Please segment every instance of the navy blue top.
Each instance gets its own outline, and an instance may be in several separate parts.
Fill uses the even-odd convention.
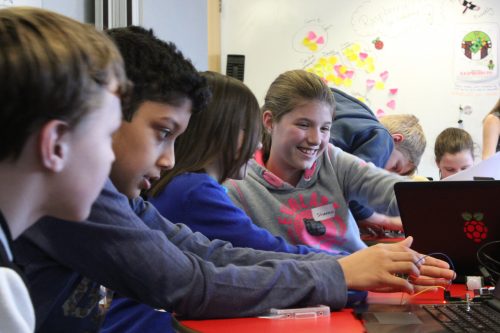
[[[334,119],[330,130],[331,134],[330,141],[331,143],[344,151],[354,155],[381,168],[384,168],[394,148],[394,145],[392,137],[388,130],[380,123],[368,106],[357,99],[335,88],[331,88],[335,97],[336,105],[336,110]],[[349,206],[353,215],[356,220],[362,220],[372,215],[374,211],[370,208],[361,206],[355,202],[351,202]]]
[[[148,198],[149,200],[163,216],[172,221],[185,224],[195,231],[200,232],[210,239],[219,239],[231,242],[233,246],[280,252],[303,254],[312,252],[321,253],[332,253],[322,250],[303,245],[294,245],[289,243],[281,237],[273,235],[266,229],[259,227],[253,223],[246,213],[234,204],[226,193],[226,189],[214,179],[205,173],[185,173],[174,178],[157,197]]]

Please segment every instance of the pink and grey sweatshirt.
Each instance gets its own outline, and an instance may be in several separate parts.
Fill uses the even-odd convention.
[[[254,223],[285,239],[294,244],[303,244],[325,250],[338,250],[353,252],[366,247],[360,237],[358,227],[349,209],[348,202],[354,200],[366,206],[372,207],[377,212],[392,216],[399,215],[397,204],[393,188],[395,183],[406,179],[374,166],[329,144],[327,148],[310,169],[305,170],[297,185],[293,186],[285,182],[264,167],[261,152],[257,152],[255,159],[250,161],[248,175],[244,180],[230,180],[225,183],[229,194],[234,203],[244,209]]]

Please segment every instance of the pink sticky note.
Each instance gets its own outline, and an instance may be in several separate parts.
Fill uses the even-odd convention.
[[[324,43],[324,39],[322,35],[321,37],[319,37],[316,41],[317,44],[323,44]]]
[[[388,71],[385,71],[381,73],[380,76],[383,81],[386,81],[389,75]]]
[[[397,94],[398,90],[397,88],[392,88],[390,89],[389,90],[390,94],[393,95]]]
[[[338,74],[340,74],[340,71],[341,65],[336,65],[335,64],[334,69],[337,73]]]
[[[387,104],[388,107],[394,110],[396,106],[396,104],[395,100],[390,100]]]
[[[367,58],[368,54],[363,52],[359,53],[359,56],[361,60],[365,60]]]
[[[313,31],[309,31],[307,37],[309,40],[313,40],[317,37],[315,33]]]
[[[377,117],[380,117],[385,115],[385,111],[381,109],[378,109],[376,112]]]
[[[375,80],[367,79],[369,80],[366,80],[367,89],[369,89],[373,88],[374,84],[375,84]]]
[[[354,74],[354,71],[351,70],[347,70],[349,71],[346,71],[345,75],[347,76],[345,77],[352,78]]]

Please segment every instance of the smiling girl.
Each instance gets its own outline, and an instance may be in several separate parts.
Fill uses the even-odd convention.
[[[348,201],[354,200],[372,207],[378,212],[394,216],[398,214],[393,188],[393,184],[404,179],[372,166],[352,155],[348,154],[329,144],[330,130],[335,109],[334,97],[325,83],[317,76],[302,70],[294,70],[283,73],[271,85],[267,93],[262,111],[262,117],[264,128],[263,149],[257,152],[255,160],[250,162],[247,177],[243,180],[232,180],[226,183],[232,200],[245,210],[255,224],[263,227],[295,244],[299,243],[327,250],[342,250],[353,252],[366,247],[359,235],[359,230],[348,208]]]
[[[272,235],[267,229],[257,227],[242,210],[234,205],[221,184],[228,179],[242,179],[246,176],[247,164],[260,144],[262,123],[260,119],[260,109],[254,94],[239,80],[213,72],[204,72],[200,75],[206,78],[212,93],[212,101],[204,112],[192,116],[185,132],[175,144],[175,166],[170,170],[164,172],[160,180],[156,182],[148,193],[150,201],[162,215],[172,221],[186,224],[194,231],[199,231],[209,238],[226,240],[239,247],[249,247],[261,250],[294,253],[324,252],[317,249],[301,245],[296,246],[288,243],[283,238]]]

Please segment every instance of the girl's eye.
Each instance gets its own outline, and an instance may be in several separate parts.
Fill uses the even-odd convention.
[[[330,131],[330,127],[323,127],[322,126],[321,131],[325,132],[329,132]]]
[[[163,139],[167,138],[171,133],[172,132],[168,129],[164,128],[165,129],[159,129],[160,137]]]

